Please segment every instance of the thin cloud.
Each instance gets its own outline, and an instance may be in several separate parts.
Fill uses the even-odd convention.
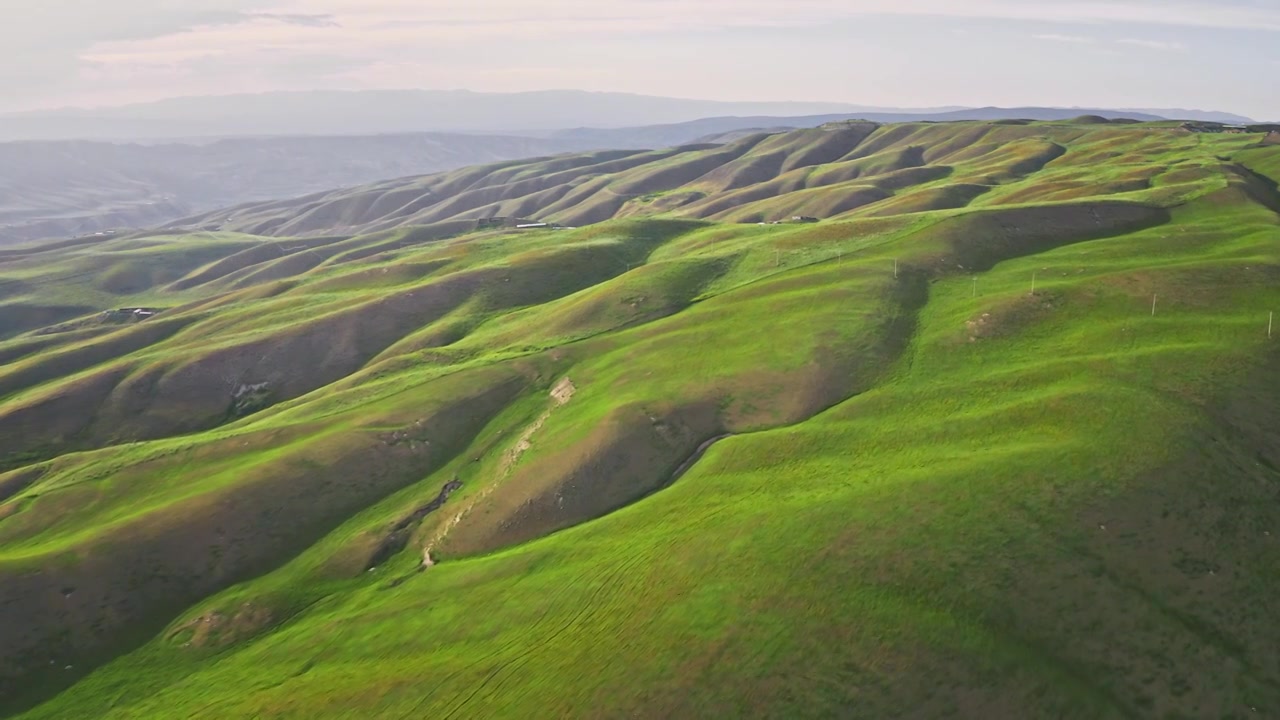
[[[651,0],[641,3],[616,0],[541,0],[535,14],[524,0],[470,0],[466,3],[422,3],[418,0],[275,0],[278,4],[243,12],[238,23],[215,22],[154,38],[97,43],[82,54],[85,59],[99,63],[127,57],[134,65],[148,55],[163,64],[185,56],[237,54],[262,43],[303,52],[332,51],[375,55],[390,48],[419,46],[423,42],[468,47],[476,43],[526,37],[596,37],[699,32],[736,28],[825,26],[837,21],[869,16],[930,16],[969,19],[1000,19],[1072,24],[1127,23],[1280,30],[1280,9],[1264,9],[1254,5],[1181,1],[1160,5],[1139,1],[1058,0],[1029,3],[1019,0],[972,0],[961,5],[948,0],[791,0],[784,5],[772,0]],[[1055,32],[1035,36],[1043,41],[1093,45],[1094,41],[1082,34]],[[1134,39],[1125,43],[1152,49],[1177,49],[1174,44]]]
[[[263,19],[304,27],[339,27],[340,25],[331,14],[276,13],[264,12],[250,12],[241,14],[244,19]]]
[[[1147,49],[1163,51],[1178,52],[1186,51],[1187,47],[1184,43],[1165,41],[1131,38],[1126,38],[1117,41],[1119,44]]]
[[[1097,43],[1093,38],[1073,35],[1053,34],[1038,34],[1033,36],[1036,39],[1047,41],[1073,44],[1090,45]]]
[[[20,28],[0,26],[0,40],[17,49],[15,68],[40,68],[46,74],[37,80],[0,69],[0,105],[46,106],[56,98],[113,98],[117,102],[221,89],[303,89],[335,85],[482,85],[484,89],[590,84],[592,89],[633,89],[651,91],[662,83],[631,69],[649,48],[663,48],[685,57],[712,43],[738,52],[747,28],[756,40],[765,28],[780,49],[813,43],[824,53],[845,23],[853,30],[893,16],[918,27],[917,37],[948,32],[979,41],[999,42],[991,21],[1022,25],[1022,37],[1086,49],[1090,54],[1186,50],[1177,43],[1190,28],[1234,29],[1249,43],[1268,41],[1261,33],[1280,32],[1280,5],[1271,0],[1035,0],[787,0],[630,0],[542,0],[534,7],[526,0],[186,0],[179,14],[170,0],[116,0],[109,10],[95,8],[74,38],[53,36],[66,13],[35,9],[18,20]],[[710,87],[725,88],[730,59],[702,68]],[[592,65],[619,78],[616,82],[584,76],[580,57],[598,58]],[[532,64],[545,70],[522,80],[507,70]],[[84,0],[45,0],[33,7],[64,6]],[[781,49],[775,66],[795,62]],[[803,28],[813,28],[813,40],[806,40]],[[160,84],[153,77],[183,79]]]
[[[972,19],[999,19],[1074,24],[1130,23],[1134,24],[1280,31],[1280,7],[1265,8],[1255,3],[1210,2],[1206,0],[1176,0],[1158,3],[1147,0],[971,0],[962,4],[949,0],[790,0],[786,4],[770,0],[701,0],[695,4],[680,0],[649,0],[641,2],[562,0],[542,0],[533,15],[526,0],[471,0],[465,3],[423,3],[418,0],[283,0],[272,12],[323,12],[338,16],[419,20],[454,26],[515,25],[534,19],[552,23],[590,21],[612,24],[620,31],[626,31],[629,23],[657,24],[673,29],[739,26],[821,25],[836,20],[873,16],[927,16]]]

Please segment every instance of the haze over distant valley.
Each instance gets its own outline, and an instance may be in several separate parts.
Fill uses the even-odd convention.
[[[423,174],[483,163],[597,149],[658,149],[698,141],[722,141],[740,131],[812,127],[845,119],[949,122],[980,119],[1066,119],[1085,114],[1150,121],[1170,117],[1247,123],[1248,119],[1226,113],[1161,110],[1123,111],[1079,108],[865,109],[830,103],[718,103],[632,95],[577,92],[497,94],[409,92],[293,93],[187,99],[90,111],[62,111],[0,116],[0,134],[45,140],[0,143],[0,244],[161,224],[188,215],[251,201],[281,199],[403,176]],[[440,132],[450,127],[470,132]]]
[[[913,119],[997,119],[1003,116],[1033,119],[1066,118],[1092,113],[1148,119],[1167,118],[1246,122],[1250,119],[1226,112],[1151,109],[1101,110],[1094,108],[1067,108],[1052,114],[1045,108],[1024,108],[1001,114],[994,107],[982,112],[960,107],[924,108],[890,108],[827,102],[724,102],[616,93],[573,91],[547,91],[516,93],[403,90],[399,91],[320,91],[175,98],[151,103],[91,109],[65,109],[0,115],[0,140],[104,139],[128,140],[277,135],[347,135],[432,132],[541,136],[573,128],[625,128],[682,123],[709,118],[836,116],[856,116],[883,122]]]

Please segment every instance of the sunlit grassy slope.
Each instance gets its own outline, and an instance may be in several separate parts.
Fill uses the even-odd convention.
[[[1259,146],[1260,136],[1197,136],[1168,127],[964,125],[875,128],[850,160],[809,132],[758,139],[761,156],[740,172],[712,162],[680,185],[704,204],[799,171],[820,194],[774,188],[712,213],[666,210],[569,231],[468,231],[456,224],[297,240],[226,234],[141,238],[0,256],[2,307],[68,308],[54,332],[13,326],[0,353],[0,707],[26,717],[776,717],[1247,718],[1280,714],[1280,382],[1280,355],[1267,323],[1280,304],[1280,148]],[[869,172],[883,198],[820,224],[756,226],[757,216],[849,205]],[[161,313],[123,326],[90,313],[144,305]],[[694,174],[678,154],[629,183]],[[533,182],[551,170],[514,167],[508,180]]]
[[[291,200],[248,205],[183,221],[175,227],[230,230],[278,236],[375,232],[408,225],[467,222],[490,217],[525,218],[574,226],[623,217],[663,215],[734,222],[771,222],[802,214],[826,219],[882,216],[923,211],[1107,198],[1169,203],[1185,197],[1190,187],[1221,179],[1222,162],[1213,148],[1239,148],[1240,137],[1190,133],[1173,126],[1097,123],[1006,122],[998,123],[922,123],[885,126],[859,122],[839,123],[810,130],[749,136],[721,145],[697,145],[653,151],[608,151],[481,166],[443,174],[402,179]],[[1263,135],[1248,135],[1247,144],[1260,144]]]

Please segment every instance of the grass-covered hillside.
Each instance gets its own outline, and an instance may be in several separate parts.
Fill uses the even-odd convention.
[[[788,133],[758,133],[720,144],[713,143],[652,151],[617,150],[485,165],[437,175],[413,177],[290,200],[247,205],[174,223],[174,230],[232,230],[274,236],[377,232],[405,226],[444,223],[467,223],[486,218],[514,218],[574,227],[615,218],[667,216],[735,223],[786,221],[797,215],[839,220],[965,208],[998,208],[1034,203],[1119,199],[1167,204],[1180,201],[1194,187],[1220,177],[1222,161],[1211,150],[1221,136],[1184,132],[1177,123],[1137,124],[1088,116],[1076,122],[918,123],[882,126],[865,122],[844,122]],[[1247,135],[1255,145],[1264,135]]]
[[[712,148],[572,157],[467,171],[207,218],[198,234],[156,234],[0,251],[0,713],[26,718],[441,717],[1251,718],[1280,716],[1280,329],[1267,327],[1280,302],[1280,149],[1259,135],[1193,134],[1175,127],[1084,123],[846,126],[740,140]],[[476,217],[527,217],[580,229],[476,229]],[[808,214],[822,223],[758,224]]]

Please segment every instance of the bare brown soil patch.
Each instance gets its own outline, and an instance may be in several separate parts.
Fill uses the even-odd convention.
[[[484,522],[457,524],[447,539],[448,552],[463,554],[486,551],[533,539],[605,514],[626,505],[660,488],[684,459],[692,455],[704,440],[719,433],[718,408],[711,405],[684,407],[653,417],[637,408],[624,408],[611,414],[587,439],[571,448],[545,455],[513,472],[502,493],[483,499]]]
[[[444,542],[452,531],[480,504],[486,501],[510,476],[523,455],[533,447],[532,440],[551,417],[555,408],[562,407],[570,402],[578,390],[570,378],[567,376],[554,386],[550,394],[554,406],[543,412],[536,420],[523,430],[513,446],[504,454],[496,474],[496,478],[487,485],[444,524],[426,544],[423,550],[423,567],[429,567],[435,564],[432,555],[434,548]]]
[[[180,642],[184,647],[193,646],[201,649],[226,647],[252,637],[271,627],[275,621],[275,616],[271,609],[263,605],[256,605],[251,602],[245,602],[230,615],[220,611],[212,611],[174,629],[167,638],[172,642]]]
[[[1045,292],[1035,292],[999,304],[967,321],[965,325],[965,334],[969,343],[1017,333],[1026,327],[1050,315],[1063,302],[1063,298],[1057,294]]]

